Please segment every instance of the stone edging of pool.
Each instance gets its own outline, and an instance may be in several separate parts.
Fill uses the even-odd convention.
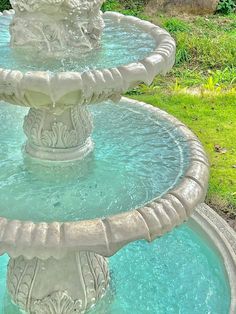
[[[212,209],[208,205],[204,204],[200,204],[196,209],[187,224],[194,230],[201,234],[205,238],[207,242],[217,250],[221,257],[223,261],[225,268],[227,279],[228,279],[231,292],[231,299],[230,310],[229,314],[236,314],[236,234],[233,229],[229,226],[227,222],[222,218]]]

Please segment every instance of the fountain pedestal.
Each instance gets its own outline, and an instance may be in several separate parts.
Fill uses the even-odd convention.
[[[147,105],[134,102],[131,112],[135,113],[135,105],[149,112],[154,112],[171,123],[170,128],[164,128],[164,136],[177,129],[182,134],[181,141],[188,147],[189,168],[182,174],[181,181],[169,186],[167,190],[149,203],[146,197],[142,200],[143,207],[115,214],[108,212],[109,206],[97,213],[98,219],[67,221],[67,215],[59,222],[45,222],[37,223],[33,214],[29,220],[18,219],[12,212],[10,218],[0,217],[0,254],[6,253],[16,258],[11,258],[8,268],[8,290],[12,300],[23,310],[32,314],[60,314],[83,313],[97,302],[104,294],[109,283],[108,266],[105,258],[90,251],[107,256],[112,256],[125,245],[136,240],[144,239],[151,241],[167,232],[187,219],[199,202],[203,201],[207,189],[208,169],[207,159],[197,138],[177,120]],[[98,103],[110,99],[115,99],[141,82],[151,84],[156,74],[164,74],[173,67],[175,56],[175,42],[167,32],[149,22],[111,12],[103,15],[110,20],[110,44],[100,51],[94,51],[98,63],[88,62],[87,69],[80,72],[67,71],[67,66],[63,67],[64,72],[50,71],[28,71],[28,62],[26,71],[13,70],[5,67],[9,60],[4,63],[4,68],[0,69],[0,99],[18,105],[31,107],[24,123],[24,130],[28,139],[25,148],[26,154],[42,160],[63,161],[82,159],[93,149],[91,137],[92,123],[90,116],[84,104]],[[98,47],[104,25],[100,9],[103,0],[11,0],[14,11],[5,12],[2,18],[3,38],[8,38],[5,33],[6,23],[10,19],[11,42],[5,47],[18,47],[29,48],[35,58],[40,53],[45,57],[60,56],[82,60],[79,53]],[[151,36],[147,49],[151,52],[143,59],[144,45],[131,64],[121,60],[109,62],[114,50],[120,50],[120,44],[114,46],[112,32],[115,27],[122,27],[124,35],[125,52],[131,46],[133,35],[136,27],[144,32],[143,43],[146,35]],[[15,177],[13,182],[20,193],[19,180],[26,171],[22,168],[18,173],[19,163],[14,162],[9,178],[4,173],[3,180]],[[38,186],[32,182],[32,192],[23,205],[28,212],[32,209],[26,206],[32,194],[35,198]],[[140,150],[145,162],[149,155],[148,149],[154,149],[152,144],[150,148],[145,146]],[[107,55],[105,67],[99,62],[104,50]],[[7,158],[12,161],[12,151],[1,163],[5,166]],[[165,138],[160,147],[171,145]],[[131,153],[124,151],[125,162]],[[137,140],[132,153],[136,157]],[[101,184],[101,192],[109,185]],[[163,160],[163,170],[167,167],[167,162]],[[48,190],[45,195],[50,197],[52,191]],[[10,191],[17,201],[14,189]],[[127,116],[123,114],[119,119],[124,120]],[[158,117],[154,128],[160,124]],[[143,168],[149,174],[152,169]],[[19,197],[24,198],[28,190]],[[132,129],[130,136],[136,136]],[[175,167],[182,167],[182,161]],[[134,45],[130,52],[138,48]],[[20,69],[24,68],[20,62]],[[27,181],[31,177],[25,176]],[[103,199],[102,194],[97,195]],[[56,210],[54,205],[51,210]],[[38,198],[33,199],[36,203]]]
[[[60,260],[53,259],[43,260],[36,258],[28,260],[21,256],[17,258],[11,258],[8,267],[8,275],[7,282],[8,290],[13,302],[17,304],[21,309],[27,312],[37,314],[62,314],[83,313],[97,303],[104,295],[108,286],[109,280],[109,274],[107,260],[100,255],[90,252],[72,252]]]
[[[45,109],[39,109],[31,108],[28,114],[25,118],[24,125],[24,131],[28,139],[24,150],[32,157],[45,160],[58,161],[65,161],[81,159],[91,152],[93,148],[93,143],[90,137],[93,128],[92,121],[90,114],[85,106],[75,106],[64,111],[60,114],[56,114],[55,112]]]

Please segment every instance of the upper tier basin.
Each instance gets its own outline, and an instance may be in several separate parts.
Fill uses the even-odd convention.
[[[24,52],[9,48],[10,37],[9,32],[9,24],[15,11],[8,11],[0,17],[0,52],[3,56],[0,60],[0,99],[22,106],[51,109],[55,112],[64,110],[69,106],[99,102],[110,98],[115,99],[119,98],[122,93],[141,82],[150,83],[158,73],[164,74],[173,66],[175,57],[175,42],[166,31],[150,23],[134,17],[126,16],[117,13],[109,12],[104,13],[103,17],[106,25],[102,40],[101,47],[79,56],[77,58],[66,56],[62,60],[38,55],[33,51]]]

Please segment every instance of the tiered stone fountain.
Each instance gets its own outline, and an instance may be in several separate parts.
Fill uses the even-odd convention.
[[[93,141],[91,137],[93,124],[87,105],[104,101],[109,99],[118,101],[122,93],[142,82],[150,84],[157,74],[164,74],[173,67],[175,56],[175,42],[167,32],[152,24],[133,17],[129,17],[116,13],[109,12],[102,14],[100,10],[103,0],[11,0],[14,10],[3,13],[10,18],[11,48],[17,52],[35,51],[36,57],[43,54],[45,58],[62,57],[66,54],[75,59],[78,55],[87,55],[94,51],[99,51],[101,37],[104,26],[103,19],[108,19],[116,26],[135,27],[152,38],[155,48],[144,58],[128,64],[104,68],[53,73],[46,71],[30,71],[26,72],[4,68],[0,70],[0,99],[15,105],[30,107],[29,112],[24,121],[24,131],[28,139],[23,150],[31,158],[43,161],[60,162],[80,161],[93,151]],[[42,222],[8,219],[4,216],[0,220],[0,253],[7,252],[11,257],[8,269],[7,287],[12,300],[23,310],[30,313],[83,313],[97,303],[105,294],[109,284],[109,271],[106,257],[111,256],[128,243],[140,239],[153,240],[185,221],[191,214],[196,205],[204,199],[207,187],[208,175],[208,162],[201,145],[198,140],[182,123],[157,109],[142,103],[126,100],[128,106],[160,117],[169,127],[166,134],[173,138],[170,129],[179,131],[180,140],[175,142],[181,148],[180,142],[187,146],[189,162],[180,180],[170,184],[166,192],[140,207],[114,215],[88,220],[51,222]]]

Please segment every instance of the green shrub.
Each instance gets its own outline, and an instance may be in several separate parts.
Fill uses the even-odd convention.
[[[0,0],[0,11],[3,11],[11,8],[11,6],[9,0]]]
[[[203,69],[220,69],[228,67],[236,67],[236,43],[234,35],[220,34],[215,33],[214,36],[201,35],[192,33],[191,36],[187,33],[180,33],[176,36],[177,44],[177,56],[176,60],[178,65],[191,61],[191,67],[199,66]]]
[[[102,7],[102,11],[119,11],[121,8],[121,6],[119,2],[115,0],[109,0],[105,1],[105,2]]]
[[[217,11],[224,14],[229,14],[235,12],[236,8],[236,0],[220,0],[218,6]]]
[[[183,32],[189,31],[190,29],[187,23],[179,19],[175,18],[171,18],[167,20],[163,23],[163,25],[170,33]]]
[[[105,11],[118,11],[122,13],[128,15],[139,16],[143,13],[144,5],[149,1],[147,0],[128,0],[130,1],[124,0],[106,0],[102,7],[102,10]]]
[[[184,46],[186,45],[181,45],[181,43],[178,47],[177,45],[176,58],[176,65],[182,65],[182,64],[190,61],[191,60],[191,56],[189,52],[187,47]]]

